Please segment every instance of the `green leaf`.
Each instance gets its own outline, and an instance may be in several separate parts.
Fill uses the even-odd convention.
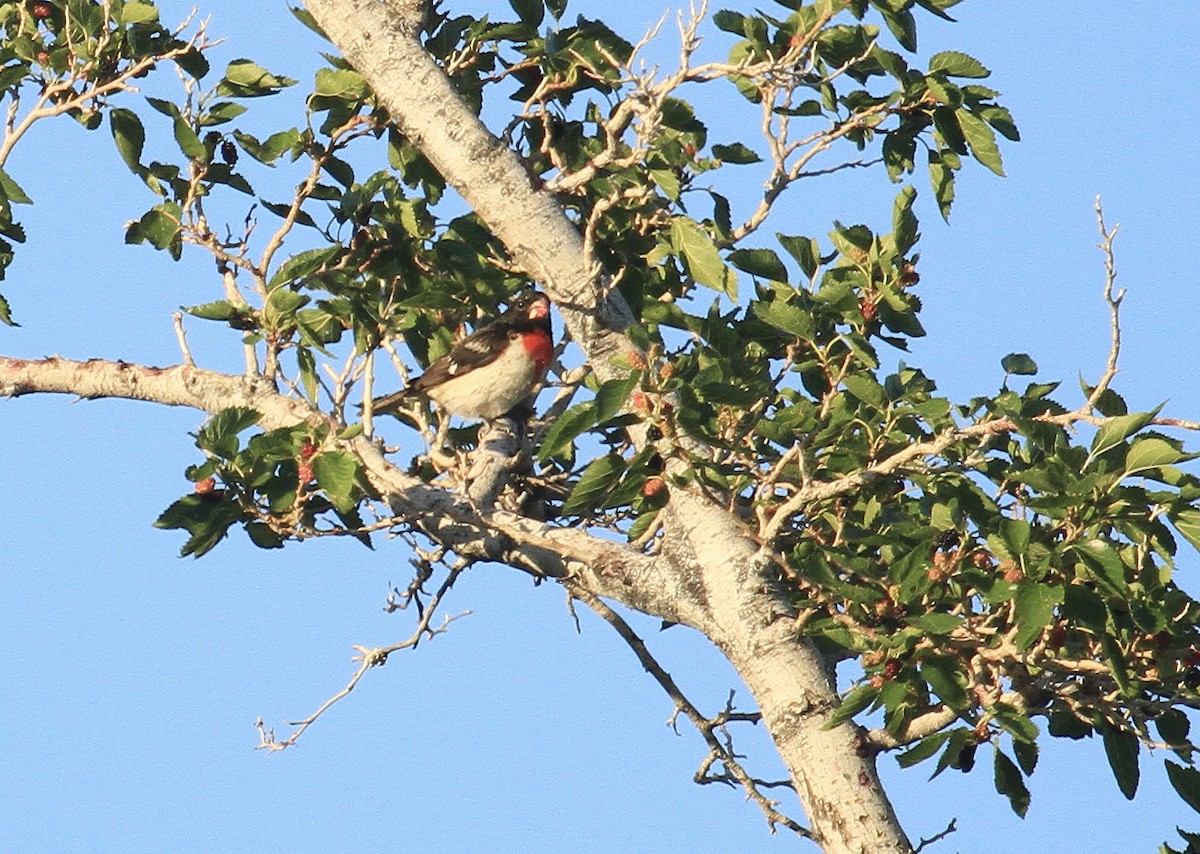
[[[922,739],[914,746],[896,757],[898,764],[903,768],[911,767],[935,754],[951,736],[950,731],[942,731],[926,737]]]
[[[941,71],[952,77],[980,79],[988,77],[991,73],[982,63],[967,54],[955,51],[944,51],[931,56],[929,63],[929,72]]]
[[[822,728],[827,730],[832,729],[851,719],[871,704],[878,694],[878,690],[867,683],[863,683],[851,690],[843,699],[839,706],[824,724]]]
[[[142,175],[145,171],[140,162],[145,140],[145,131],[140,119],[133,111],[126,108],[113,108],[109,110],[110,126],[118,152],[126,164],[135,174]]]
[[[861,401],[882,411],[887,409],[888,402],[885,390],[870,376],[863,374],[853,374],[843,378],[843,384],[849,393]]]
[[[334,506],[342,513],[355,508],[363,492],[360,486],[362,480],[361,461],[346,451],[331,451],[314,456],[312,460],[313,473],[319,485]]]
[[[181,549],[180,556],[192,555],[198,558],[209,551],[226,536],[230,526],[244,517],[241,506],[223,494],[214,494],[203,496],[194,493],[185,496],[167,507],[154,523],[155,527],[163,529],[183,529],[188,531],[190,536]]]
[[[32,201],[18,184],[2,169],[0,169],[0,190],[8,201],[13,204],[32,204]]]
[[[1126,457],[1124,477],[1127,477],[1137,472],[1174,464],[1194,456],[1181,451],[1165,440],[1157,437],[1144,437],[1134,441]]]
[[[750,164],[763,160],[757,153],[742,143],[734,143],[729,145],[715,144],[711,146],[714,156],[726,163],[739,164]]]
[[[239,447],[237,434],[257,424],[261,417],[260,413],[248,407],[230,407],[213,415],[197,434],[196,443],[199,448],[212,454],[231,460],[236,456]]]
[[[1035,361],[1028,354],[1022,353],[1010,353],[1002,358],[1001,365],[1006,374],[1017,375],[1032,375],[1037,373],[1038,367]]]
[[[224,77],[217,87],[217,94],[221,97],[258,97],[276,94],[282,89],[295,84],[295,80],[285,77],[273,75],[261,66],[247,59],[235,59],[229,63]]]
[[[954,169],[947,163],[948,153],[930,150],[928,154],[928,163],[930,183],[933,188],[939,211],[944,220],[948,220],[955,196],[955,184]]]
[[[1162,408],[1162,405],[1149,412],[1137,413],[1107,418],[1097,431],[1093,439],[1088,457],[1084,464],[1085,469],[1091,460],[1103,454],[1110,449],[1120,444],[1127,438],[1140,430],[1154,418]]]
[[[1112,545],[1103,539],[1094,538],[1073,545],[1072,549],[1083,558],[1086,566],[1092,571],[1092,575],[1102,584],[1108,592],[1117,597],[1124,597],[1128,592],[1124,565],[1119,555]]]
[[[908,624],[916,627],[929,634],[940,635],[947,634],[962,625],[962,619],[956,615],[942,612],[932,612],[920,616],[908,618]]]
[[[711,238],[698,223],[688,217],[678,215],[672,219],[670,237],[673,250],[684,258],[691,276],[701,285],[726,294],[733,300],[737,300],[737,279],[725,264]]]
[[[208,154],[206,146],[181,114],[174,119],[174,135],[177,143],[185,156],[193,160],[204,160]]]
[[[596,415],[597,422],[603,422],[613,417],[626,403],[633,389],[640,381],[640,376],[636,373],[604,382],[597,391],[595,399]]]
[[[156,206],[147,212],[127,229],[125,241],[130,244],[144,242],[148,242],[157,249],[168,249],[177,260],[181,248],[179,244],[181,231],[180,218],[182,214],[180,207],[171,201]]]
[[[1015,614],[1018,631],[1014,640],[1019,650],[1026,650],[1040,637],[1043,631],[1053,621],[1055,608],[1063,602],[1063,589],[1044,584],[1032,583],[1020,588],[1014,600]]]
[[[786,268],[775,252],[769,249],[739,249],[730,253],[728,257],[729,262],[739,269],[764,279],[785,282],[787,278],[787,272]]]
[[[1180,796],[1193,810],[1200,812],[1200,772],[1193,768],[1178,765],[1166,759],[1165,763],[1168,777],[1173,787]]]
[[[1000,535],[1012,556],[1019,556],[1025,553],[1029,543],[1032,529],[1027,520],[1005,518],[1000,521]]]
[[[907,185],[897,196],[894,202],[892,218],[893,233],[897,251],[902,255],[906,255],[919,240],[918,221],[912,210],[913,203],[917,194],[915,188]]]
[[[284,544],[280,535],[264,522],[252,521],[245,525],[246,532],[253,543],[258,547],[264,549],[274,549],[283,548]]]
[[[20,326],[16,323],[12,320],[10,306],[7,300],[0,294],[0,323],[10,326]]]
[[[366,100],[370,95],[370,87],[358,72],[348,69],[323,68],[318,70],[316,74],[314,95],[338,98],[353,102]]]
[[[544,18],[545,7],[542,0],[509,0],[510,5],[517,14],[521,22],[535,28],[540,26]]]
[[[958,659],[950,656],[932,656],[921,662],[920,669],[921,675],[947,707],[956,710],[966,709],[969,704],[967,692],[959,680],[960,672]]]
[[[590,511],[600,504],[604,496],[616,483],[625,468],[625,461],[619,454],[610,453],[595,460],[584,470],[564,504],[561,513],[565,515],[579,515]]]
[[[1018,764],[1026,776],[1032,775],[1038,762],[1039,752],[1037,742],[1033,740],[1025,741],[1014,739],[1012,745]]]
[[[537,459],[541,462],[545,462],[568,448],[574,439],[597,423],[596,408],[592,400],[571,407],[555,420],[545,435],[537,452]]]
[[[1200,509],[1189,507],[1168,516],[1168,517],[1176,529],[1196,550],[1200,552]]]
[[[1022,818],[1026,815],[1030,802],[1030,794],[1023,780],[1021,772],[1014,762],[1005,754],[997,748],[995,752],[994,763],[994,779],[997,792],[1008,797],[1010,805],[1015,813]]]
[[[1135,733],[1105,725],[1101,730],[1105,751],[1120,791],[1129,801],[1134,799],[1139,781],[1139,742]]]
[[[807,278],[812,279],[820,266],[820,252],[816,239],[800,236],[788,236],[778,232],[776,236],[782,246],[797,262]]]
[[[159,17],[159,11],[153,4],[136,0],[127,0],[122,8],[118,17],[121,24],[128,25],[157,21]]]
[[[761,300],[753,302],[751,310],[757,318],[782,331],[802,339],[812,339],[815,329],[812,313],[787,301],[778,298],[773,300]]]
[[[1004,177],[1001,154],[997,145],[993,129],[983,120],[964,107],[955,112],[962,134],[976,159],[999,176]]]

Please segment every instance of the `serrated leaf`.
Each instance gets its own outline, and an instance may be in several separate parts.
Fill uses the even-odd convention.
[[[812,313],[782,299],[755,301],[750,308],[757,318],[782,331],[802,339],[811,339],[815,329]]]
[[[923,738],[913,747],[897,755],[896,759],[901,768],[911,767],[934,755],[951,736],[951,732],[943,731]]]
[[[1028,521],[1021,519],[1013,519],[1005,518],[1000,520],[1000,533],[1010,555],[1019,556],[1025,553],[1030,540],[1032,529]]]
[[[960,671],[957,659],[949,656],[934,656],[926,659],[920,664],[920,674],[946,706],[955,710],[967,709],[969,703],[967,692],[958,679]]]
[[[738,164],[749,164],[759,162],[763,159],[754,151],[742,143],[734,143],[729,145],[713,144],[712,150],[715,157],[727,163]]]
[[[597,422],[603,422],[613,417],[625,404],[629,398],[632,391],[640,381],[640,377],[637,373],[603,382],[595,395],[596,418]]]
[[[537,460],[544,462],[559,454],[570,445],[575,438],[597,423],[596,410],[594,401],[588,401],[571,407],[555,420],[545,435],[537,452]]]
[[[111,108],[109,112],[109,123],[118,152],[131,171],[139,175],[143,174],[144,168],[140,162],[145,140],[145,131],[140,119],[133,111],[126,108]]]
[[[1139,752],[1139,742],[1136,734],[1106,725],[1101,732],[1107,758],[1119,788],[1127,800],[1133,800],[1136,794],[1140,775],[1138,758]]]
[[[1014,642],[1020,651],[1026,650],[1041,636],[1043,631],[1053,621],[1055,609],[1063,600],[1063,588],[1039,583],[1032,583],[1020,588],[1014,600],[1015,614],[1018,629]]]
[[[1036,740],[1023,741],[1014,739],[1012,745],[1018,764],[1026,776],[1032,775],[1036,767],[1039,756],[1039,750]]]
[[[625,468],[625,461],[619,454],[610,453],[595,460],[584,470],[564,504],[561,513],[565,515],[576,515],[589,512],[599,505],[605,495],[618,481]]]
[[[321,96],[332,97],[354,102],[364,100],[370,96],[370,87],[358,72],[348,69],[323,68],[318,70],[316,74],[314,94]]]
[[[1000,750],[996,748],[994,760],[994,781],[997,792],[1008,797],[1011,807],[1016,814],[1022,818],[1026,815],[1030,802],[1030,794],[1023,780],[1021,772],[1014,762]]]
[[[980,79],[988,77],[991,73],[981,62],[967,54],[955,51],[944,51],[931,56],[929,63],[929,72],[941,71],[948,76],[965,78]]]
[[[207,148],[196,133],[189,125],[184,117],[181,115],[175,118],[173,128],[176,141],[185,156],[193,160],[203,160],[208,156]]]
[[[509,0],[510,5],[523,23],[535,28],[540,26],[544,18],[545,7],[542,0]]]
[[[0,190],[8,201],[13,204],[32,204],[32,201],[17,183],[9,174],[0,168]]]
[[[283,548],[284,543],[281,536],[266,523],[252,520],[245,525],[245,530],[253,544],[262,549],[274,549]]]
[[[1006,374],[1017,375],[1033,375],[1037,373],[1038,367],[1032,357],[1024,353],[1011,353],[1001,358],[1001,365]]]
[[[343,451],[331,451],[312,457],[313,474],[318,484],[335,507],[341,512],[345,512],[355,507],[362,494],[360,484],[362,480],[361,464],[357,457]]]
[[[159,17],[159,11],[153,4],[136,0],[127,0],[119,12],[119,20],[122,25],[129,25],[157,21]]]
[[[887,408],[888,402],[885,390],[870,376],[859,374],[853,374],[843,378],[843,384],[849,393],[861,401],[882,411]]]
[[[737,300],[737,278],[725,264],[712,239],[697,222],[688,217],[677,216],[672,219],[670,235],[673,250],[684,258],[690,273],[697,283],[728,295],[732,300]]]
[[[1180,796],[1193,810],[1200,812],[1200,772],[1193,768],[1182,766],[1166,759],[1165,764],[1169,780],[1176,791]]]
[[[822,728],[827,730],[832,729],[851,719],[874,701],[879,691],[868,683],[863,683],[853,689],[844,697],[839,706],[830,716]]]
[[[783,263],[775,252],[769,249],[760,249],[739,249],[730,253],[728,257],[729,262],[739,269],[765,279],[776,281],[787,282],[787,270]]]
[[[217,88],[217,95],[224,97],[260,97],[278,93],[281,89],[296,84],[295,80],[286,77],[274,75],[261,66],[248,59],[235,59],[228,64],[225,75]]]
[[[956,615],[942,612],[935,612],[907,619],[908,624],[918,628],[930,634],[941,635],[947,634],[962,625],[962,619]]]
[[[1110,449],[1120,444],[1127,438],[1140,430],[1154,418],[1162,408],[1161,405],[1150,412],[1136,413],[1114,417],[1106,419],[1097,431],[1093,439],[1088,457],[1084,464],[1085,469],[1091,460],[1103,454]]]
[[[1125,568],[1120,556],[1112,545],[1103,539],[1094,538],[1073,545],[1072,549],[1082,557],[1086,566],[1092,571],[1092,575],[1113,595],[1120,597],[1127,595],[1128,587],[1125,577]]]
[[[1127,477],[1137,472],[1174,464],[1193,457],[1194,455],[1180,451],[1167,441],[1156,437],[1143,437],[1133,442],[1126,457],[1124,476]]]
[[[919,239],[919,224],[917,218],[912,209],[913,203],[917,195],[915,188],[906,185],[897,196],[894,202],[892,219],[893,235],[897,250],[902,255],[907,255]]]
[[[243,510],[237,503],[221,495],[202,496],[194,493],[185,496],[167,507],[154,523],[155,527],[165,529],[183,529],[188,531],[190,536],[181,549],[180,557],[191,555],[198,558],[209,551],[226,536],[229,528],[244,517]]]
[[[931,150],[928,155],[928,164],[930,183],[933,189],[940,213],[947,222],[955,197],[955,180],[954,171],[948,164],[942,153]]]
[[[788,236],[778,232],[776,236],[782,246],[797,262],[807,278],[812,279],[820,266],[820,254],[818,245],[816,240],[808,237],[800,236]]]
[[[1000,150],[996,142],[995,133],[990,125],[967,109],[963,108],[954,112],[961,131],[975,158],[982,164],[1001,177],[1005,177]]]
[[[1200,509],[1189,507],[1169,515],[1168,517],[1176,529],[1196,550],[1200,552]]]

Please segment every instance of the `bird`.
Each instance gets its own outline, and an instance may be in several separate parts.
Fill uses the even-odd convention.
[[[373,412],[398,416],[402,401],[414,392],[424,395],[452,414],[468,419],[491,421],[509,413],[528,399],[537,385],[543,380],[554,354],[549,299],[541,292],[530,290],[515,297],[507,310],[496,321],[477,330],[454,345],[449,352],[436,360],[405,389],[374,399],[372,405]]]

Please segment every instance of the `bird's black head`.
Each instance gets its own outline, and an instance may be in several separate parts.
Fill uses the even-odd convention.
[[[527,290],[515,296],[510,302],[508,310],[503,314],[503,319],[514,326],[529,328],[550,328],[550,303],[548,298],[543,294],[535,290]]]

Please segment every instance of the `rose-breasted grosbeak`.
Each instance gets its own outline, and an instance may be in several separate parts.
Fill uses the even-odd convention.
[[[453,414],[467,418],[491,420],[508,413],[528,398],[537,384],[541,382],[553,356],[554,350],[548,300],[542,293],[531,291],[517,296],[498,320],[476,331],[453,346],[449,352],[435,361],[405,389],[373,400],[373,410],[377,413],[394,414],[397,406],[411,391],[424,394]]]

